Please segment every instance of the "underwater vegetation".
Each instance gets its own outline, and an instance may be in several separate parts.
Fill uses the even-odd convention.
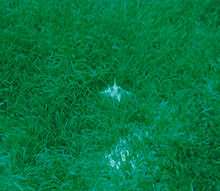
[[[0,191],[200,191],[220,191],[220,186],[220,2],[216,0],[52,0],[0,0]]]

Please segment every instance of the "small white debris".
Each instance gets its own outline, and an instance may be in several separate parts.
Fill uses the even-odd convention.
[[[120,139],[118,143],[115,147],[109,154],[105,154],[105,158],[108,162],[109,166],[113,168],[114,169],[119,170],[121,166],[126,164],[127,161],[128,163],[128,158],[130,154],[128,148],[127,141],[123,139]]]
[[[121,163],[122,162],[115,160],[117,159],[113,159],[113,154],[112,153],[110,154],[106,154],[105,157],[109,162],[109,166],[118,170],[119,170]]]
[[[121,159],[124,163],[129,155],[129,151],[128,150],[124,150],[120,152]]]
[[[119,170],[121,164],[119,160],[116,165],[116,169]]]
[[[106,96],[112,97],[110,98],[117,100],[119,103],[121,100],[122,96],[130,94],[129,92],[123,89],[119,86],[116,84],[116,80],[114,80],[114,83],[112,87],[109,87],[100,93],[107,95]]]
[[[111,167],[114,168],[116,165],[116,161],[112,159],[110,159],[109,162]]]

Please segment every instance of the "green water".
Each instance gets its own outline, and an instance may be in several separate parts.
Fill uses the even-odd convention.
[[[216,0],[59,0],[0,0],[0,191],[220,191],[220,42],[220,2]]]

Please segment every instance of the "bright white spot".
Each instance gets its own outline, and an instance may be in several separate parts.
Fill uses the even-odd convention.
[[[121,100],[122,96],[128,94],[126,95],[130,94],[129,92],[123,89],[119,86],[116,84],[116,80],[114,80],[114,83],[112,87],[109,87],[100,93],[107,95],[106,96],[112,97],[110,98],[117,100],[119,103]]]
[[[113,159],[113,154],[111,153],[112,154],[105,155],[105,157],[109,162],[109,166],[111,166],[111,167],[116,169],[119,170],[121,163],[122,162],[115,160],[117,159]]]
[[[109,162],[111,167],[114,168],[116,165],[116,161],[112,159],[111,158]]]
[[[128,142],[127,144],[126,140],[120,139],[118,143],[115,147],[115,149],[113,149],[110,153],[105,155],[105,160],[106,158],[108,162],[110,167],[115,168],[113,169],[119,170],[122,164],[123,166],[128,160],[128,158],[130,154],[128,149],[127,146]]]
[[[121,164],[119,160],[116,165],[116,169],[119,170]]]
[[[122,151],[120,153],[121,159],[124,163],[126,160],[126,159],[129,155],[129,151],[127,150]]]

